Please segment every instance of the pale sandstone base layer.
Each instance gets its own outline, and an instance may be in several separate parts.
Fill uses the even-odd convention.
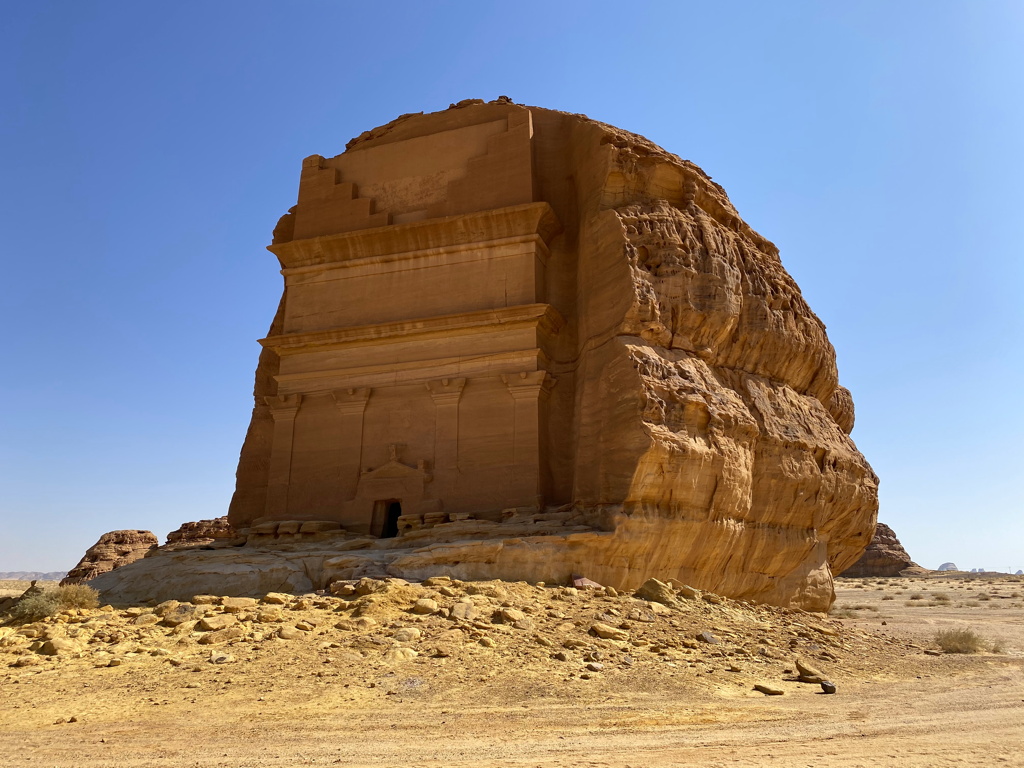
[[[194,594],[212,593],[239,596],[259,596],[271,591],[300,592],[326,588],[336,580],[391,576],[417,580],[441,574],[464,580],[500,579],[566,585],[577,574],[619,589],[634,589],[650,577],[674,581],[739,599],[816,611],[826,611],[833,598],[832,580],[824,546],[808,535],[785,540],[780,535],[769,550],[747,529],[727,522],[699,525],[688,521],[623,517],[613,532],[582,530],[573,533],[422,542],[417,546],[403,540],[343,539],[306,543],[278,539],[261,545],[212,549],[160,550],[143,559],[90,581],[107,602],[127,603],[191,598]],[[726,548],[753,563],[739,579],[735,573],[701,569],[699,555],[711,543],[717,552]],[[757,555],[768,550],[773,558],[800,563],[785,576],[772,576],[772,562],[757,563]],[[502,526],[481,521],[468,521],[466,527]]]

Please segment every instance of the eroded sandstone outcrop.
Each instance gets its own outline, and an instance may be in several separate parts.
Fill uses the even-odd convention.
[[[176,548],[190,546],[209,545],[216,541],[230,540],[236,537],[236,533],[229,523],[226,515],[218,518],[183,523],[178,529],[167,534],[166,545]]]
[[[94,546],[89,548],[81,560],[60,583],[61,585],[78,584],[91,580],[100,575],[134,562],[142,558],[159,544],[157,537],[151,532],[144,530],[119,530],[103,534]]]
[[[636,588],[651,576],[745,600],[822,610],[833,600],[832,575],[852,566],[872,537],[877,509],[877,478],[848,435],[854,424],[853,398],[838,382],[834,350],[772,244],[744,223],[721,188],[696,166],[634,134],[576,115],[497,101],[466,100],[440,113],[408,115],[364,134],[337,157],[304,160],[297,204],[279,221],[271,248],[283,267],[285,290],[256,368],[255,409],[242,449],[228,521],[248,545],[228,552],[158,553],[144,565],[166,592],[174,581],[188,594],[188,569],[241,586],[246,570],[271,557],[284,580],[322,587],[338,579],[380,574],[420,578],[442,573],[464,579],[506,578],[567,584],[574,573],[617,588]]]
[[[877,523],[874,536],[862,555],[851,567],[839,574],[845,577],[870,577],[875,576],[884,577],[895,576],[909,568],[920,568],[912,560],[890,527],[882,523]]]

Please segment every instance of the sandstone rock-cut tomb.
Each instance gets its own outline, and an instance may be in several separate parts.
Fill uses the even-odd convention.
[[[252,421],[242,449],[228,521],[247,543],[229,553],[200,552],[207,573],[217,572],[216,557],[251,562],[254,573],[302,557],[299,584],[323,587],[333,579],[384,574],[414,578],[443,573],[460,578],[499,578],[566,583],[573,573],[626,589],[654,576],[744,599],[821,609],[832,600],[832,576],[855,562],[875,531],[877,479],[849,437],[853,424],[853,401],[838,381],[833,347],[770,243],[741,220],[722,189],[697,167],[637,136],[578,115],[512,104],[504,98],[488,103],[473,99],[434,114],[405,115],[350,142],[344,154],[303,160],[296,205],[279,221],[270,247],[284,275],[283,296],[259,359]],[[271,585],[261,576],[240,577],[234,569],[234,590],[253,591]],[[146,561],[177,557],[164,567],[188,570],[184,555],[167,553]]]

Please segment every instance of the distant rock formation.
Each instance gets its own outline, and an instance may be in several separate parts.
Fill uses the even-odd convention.
[[[839,575],[847,577],[897,576],[902,571],[911,567],[921,569],[912,560],[890,527],[882,523],[877,523],[873,537],[860,559]]]
[[[939,566],[937,570],[941,572],[952,571],[959,571],[958,567],[952,562],[946,562]]]
[[[188,546],[195,546],[211,544],[215,541],[234,538],[236,533],[229,523],[226,516],[216,518],[184,523],[176,530],[168,534],[166,543],[168,547],[175,549]]]
[[[60,585],[78,584],[88,581],[100,575],[141,559],[148,552],[158,546],[158,539],[152,532],[145,530],[119,530],[103,534],[94,546],[89,548],[80,562],[61,580]]]
[[[12,580],[29,581],[33,580],[48,581],[53,581],[65,578],[69,573],[65,571],[49,572],[34,572],[18,571],[16,572],[0,572],[0,580]]]

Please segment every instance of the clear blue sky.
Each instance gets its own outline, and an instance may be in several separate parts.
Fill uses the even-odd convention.
[[[7,3],[0,32],[0,217],[4,289],[0,301],[9,328],[0,383],[0,570],[66,570],[106,530],[138,527],[164,535],[182,522],[225,514],[249,413],[253,369],[281,289],[275,258],[264,249],[276,220],[294,201],[302,157],[338,154],[348,139],[402,113],[443,109],[453,100],[508,95],[518,102],[578,112],[639,133],[700,165],[726,188],[744,219],[774,243],[837,347],[842,382],[854,392],[858,416],[854,438],[881,478],[881,513],[921,565],[1024,569],[1022,217],[1024,194],[1024,4],[1016,0],[805,2],[389,2],[93,2]]]

